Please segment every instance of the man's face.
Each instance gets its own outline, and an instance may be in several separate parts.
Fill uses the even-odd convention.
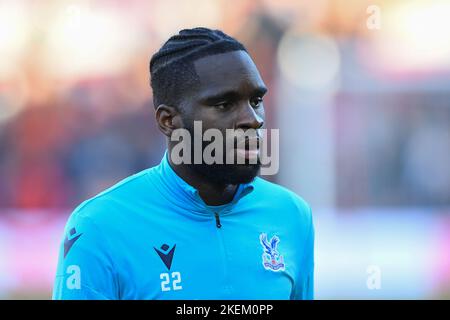
[[[235,51],[227,53],[212,55],[196,60],[194,65],[200,80],[198,89],[182,102],[181,115],[184,126],[194,136],[193,121],[201,121],[203,132],[211,128],[218,129],[223,133],[224,149],[224,164],[193,164],[193,169],[215,182],[223,184],[234,184],[251,182],[259,172],[260,163],[249,164],[248,158],[259,157],[259,149],[249,150],[248,141],[248,136],[255,141],[260,138],[257,133],[257,129],[262,128],[264,121],[264,108],[262,102],[263,96],[267,90],[255,65],[249,55],[243,51]],[[245,138],[242,134],[232,143],[226,143],[227,139],[226,129],[239,130],[253,129],[247,134],[247,146],[243,142]],[[226,164],[225,156],[231,152],[236,156],[246,158],[246,164]],[[209,143],[204,143],[203,148]]]

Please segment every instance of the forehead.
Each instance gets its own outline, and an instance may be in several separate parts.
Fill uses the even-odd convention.
[[[210,93],[212,94],[219,93],[223,91],[238,91],[253,90],[260,87],[265,87],[258,70],[250,56],[246,52],[241,50],[207,56],[199,59],[194,62],[194,66],[197,74],[200,80],[200,84],[198,93],[202,95]]]

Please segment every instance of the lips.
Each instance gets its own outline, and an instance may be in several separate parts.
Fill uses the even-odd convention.
[[[242,140],[238,141],[237,146],[235,149],[238,158],[249,160],[257,160],[260,152],[259,145],[261,143],[261,139],[259,138],[245,138],[245,140]]]
[[[236,149],[235,148],[238,159],[241,158],[248,160],[257,160],[259,156],[259,149],[251,150],[240,149]]]

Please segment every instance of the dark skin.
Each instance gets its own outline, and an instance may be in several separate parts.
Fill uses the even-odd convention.
[[[177,107],[160,104],[156,111],[156,120],[160,129],[168,138],[168,147],[169,155],[173,147],[177,142],[170,141],[170,136],[175,129],[185,128],[194,121],[202,121],[203,131],[212,128],[220,129],[224,134],[226,129],[260,129],[264,123],[264,109],[262,101],[263,96],[267,90],[263,81],[254,63],[248,54],[243,51],[234,51],[226,53],[207,56],[199,59],[193,63],[200,80],[199,86],[186,95],[181,106]],[[198,190],[200,196],[207,205],[220,205],[228,203],[232,200],[239,184],[227,184],[217,183],[185,164],[174,165],[169,156],[169,164],[183,180]],[[248,170],[243,165],[239,170]]]

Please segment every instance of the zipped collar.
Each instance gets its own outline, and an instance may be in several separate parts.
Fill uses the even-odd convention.
[[[201,198],[197,189],[187,183],[174,171],[169,162],[168,157],[168,151],[166,150],[160,164],[155,168],[158,181],[157,185],[161,187],[161,192],[165,195],[167,195],[168,200],[175,204],[196,214],[209,215],[216,213],[222,213],[224,214],[231,211],[234,206],[245,196],[252,192],[254,188],[254,183],[240,184],[231,202],[222,206],[218,206],[216,211],[214,207],[206,205],[204,201]]]

